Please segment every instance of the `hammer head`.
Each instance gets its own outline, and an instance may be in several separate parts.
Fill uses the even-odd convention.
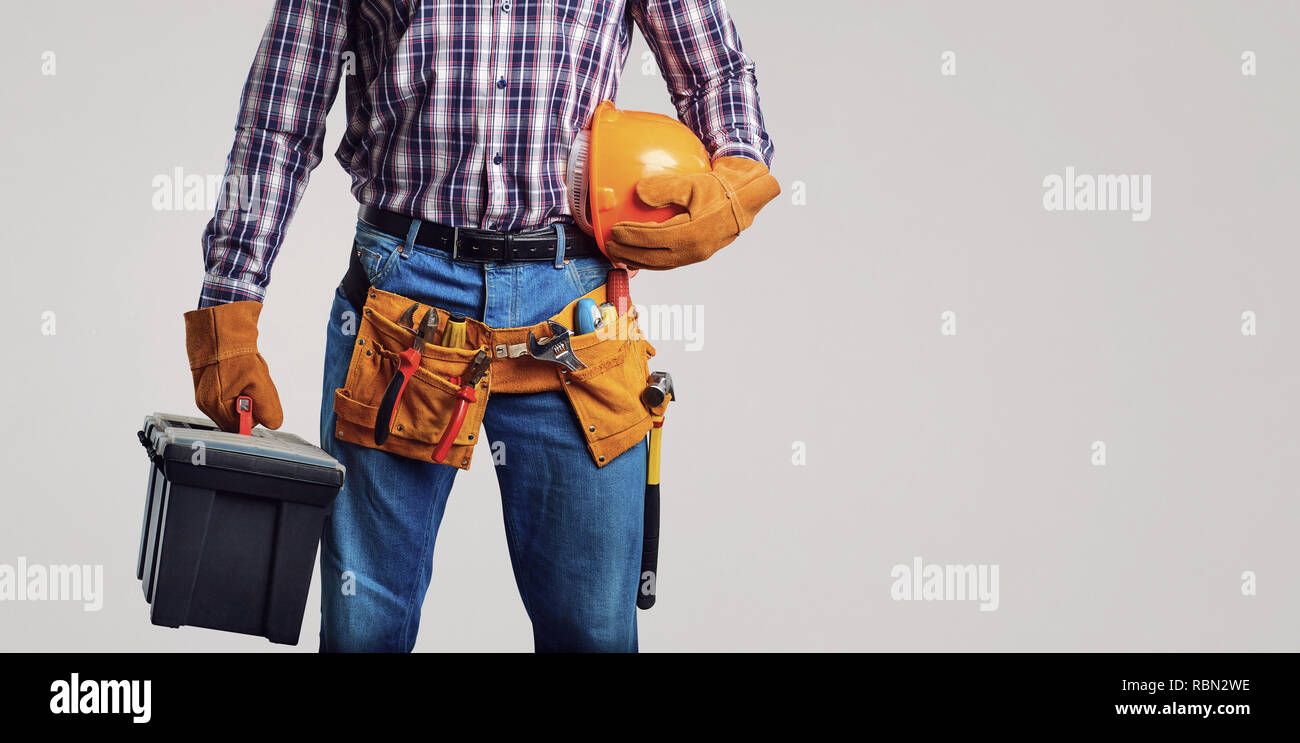
[[[656,371],[651,373],[648,385],[643,394],[643,400],[647,406],[653,408],[658,406],[664,402],[671,393],[675,401],[677,396],[671,375],[667,372],[661,371]]]
[[[574,354],[570,342],[571,330],[556,322],[548,320],[548,325],[551,331],[552,336],[543,341],[539,341],[530,329],[528,337],[528,349],[531,356],[539,360],[557,363],[572,371],[586,368],[584,363]]]

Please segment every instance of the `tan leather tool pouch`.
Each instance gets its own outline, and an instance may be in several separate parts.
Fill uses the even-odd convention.
[[[375,446],[374,431],[380,405],[389,383],[397,373],[400,353],[413,345],[414,332],[398,324],[396,320],[411,302],[395,295],[371,290],[359,324],[345,386],[336,390],[334,402],[336,417],[335,436],[341,440],[387,451],[402,456],[429,462],[460,401],[458,384],[452,382],[471,364],[477,348],[449,348],[425,342],[420,364],[408,382],[395,412],[389,436],[382,446]],[[463,468],[468,468],[488,399],[492,373],[490,369],[475,389],[476,401],[468,405],[464,421],[444,462]],[[445,326],[446,313],[441,313],[439,327]],[[414,316],[422,319],[426,307],[422,307]]]

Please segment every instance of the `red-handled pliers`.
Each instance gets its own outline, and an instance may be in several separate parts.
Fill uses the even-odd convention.
[[[399,319],[399,323],[413,330],[415,335],[411,346],[400,353],[397,371],[387,387],[379,407],[374,428],[374,438],[376,445],[383,445],[391,431],[401,399],[407,384],[420,365],[424,343],[436,330],[438,322],[437,312],[432,308],[428,309],[418,330],[414,330],[414,314],[419,304],[411,304]]]
[[[432,458],[434,462],[441,462],[446,457],[460,430],[466,417],[469,404],[477,401],[475,390],[478,384],[489,369],[491,359],[484,350],[480,350],[471,361],[469,365],[461,375],[451,378],[452,383],[459,385],[456,408],[440,441],[434,450]]]

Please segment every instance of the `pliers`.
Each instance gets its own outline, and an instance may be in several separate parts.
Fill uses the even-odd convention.
[[[456,408],[446,429],[432,456],[433,461],[441,463],[447,455],[465,420],[469,404],[477,401],[475,389],[490,367],[491,358],[484,350],[480,350],[473,358],[464,372],[458,376],[451,377],[451,382],[459,386],[456,396],[458,398]]]
[[[398,322],[414,333],[414,338],[410,347],[400,352],[398,369],[388,386],[379,407],[374,428],[374,439],[377,446],[383,445],[390,434],[401,398],[408,382],[419,367],[424,345],[433,335],[437,328],[438,322],[437,312],[432,307],[428,309],[417,331],[414,325],[414,313],[419,307],[418,303],[414,303],[403,312]]]

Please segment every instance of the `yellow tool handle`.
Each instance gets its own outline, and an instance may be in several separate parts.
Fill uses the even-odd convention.
[[[660,461],[663,415],[652,416],[653,427],[650,432],[647,468],[647,484],[653,486],[660,485]]]
[[[601,316],[603,328],[612,332],[617,325],[618,319],[618,314],[614,304],[606,302],[600,306]]]
[[[464,348],[466,345],[466,323],[464,317],[458,320],[454,319],[450,319],[445,329],[441,346],[453,348]]]

